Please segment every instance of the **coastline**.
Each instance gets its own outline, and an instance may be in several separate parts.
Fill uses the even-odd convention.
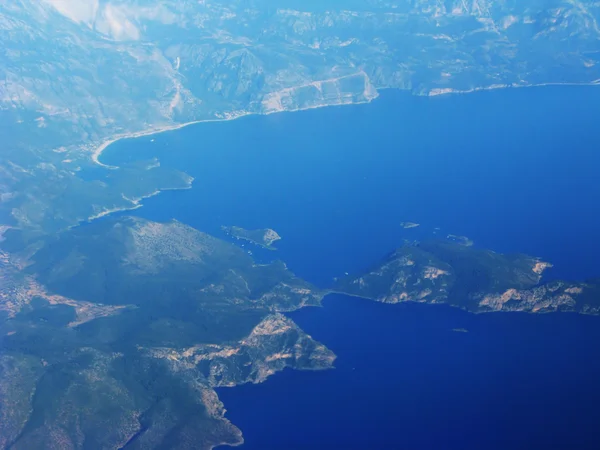
[[[182,187],[169,187],[156,190],[149,194],[144,195],[132,199],[122,196],[125,200],[131,202],[132,206],[117,208],[107,209],[87,218],[84,222],[91,222],[111,214],[118,212],[128,211],[132,211],[141,208],[143,205],[142,201],[146,199],[151,198],[158,195],[164,191],[177,190],[188,190],[192,188],[193,177],[190,177],[188,186]]]
[[[100,159],[103,152],[112,144],[124,139],[131,139],[153,135],[165,132],[178,130],[193,125],[203,123],[224,122],[252,115],[261,115],[266,116],[279,113],[307,111],[313,109],[337,106],[368,104],[379,97],[379,92],[383,90],[398,89],[391,87],[374,87],[373,93],[358,101],[354,101],[347,97],[338,97],[334,102],[320,103],[308,106],[285,109],[273,109],[262,112],[253,112],[244,110],[225,113],[221,113],[214,118],[197,120],[176,124],[172,124],[155,127],[145,130],[127,133],[122,133],[111,137],[95,148],[91,154],[91,158],[94,163],[109,170],[115,170],[119,167],[103,163]],[[525,85],[509,84],[496,84],[485,87],[478,87],[468,90],[434,89],[422,94],[415,93],[411,95],[422,97],[438,97],[453,94],[467,94],[485,91],[513,88],[527,88],[551,86],[600,86],[600,79],[589,82],[581,83],[545,83]],[[116,212],[139,209],[144,204],[133,201],[131,205],[118,208],[108,209],[83,220],[89,222]],[[179,188],[164,188],[154,192],[151,196],[157,195],[166,190],[191,189],[191,183],[187,187]]]
[[[112,144],[123,139],[131,139],[159,134],[164,132],[173,131],[197,124],[203,123],[224,122],[252,115],[262,115],[266,116],[279,113],[304,111],[327,107],[366,104],[371,102],[379,97],[379,92],[383,90],[403,90],[398,88],[381,86],[375,88],[375,95],[361,101],[348,102],[340,101],[336,103],[327,103],[289,109],[279,109],[262,112],[241,111],[229,113],[222,113],[224,117],[218,117],[210,119],[202,119],[176,124],[165,125],[145,130],[118,134],[106,140],[94,149],[91,155],[92,162],[107,169],[117,169],[118,167],[105,164],[100,161],[101,154]],[[533,84],[494,84],[484,87],[477,87],[464,90],[448,88],[436,88],[422,94],[412,94],[423,97],[436,97],[454,94],[467,94],[485,91],[514,88],[528,88],[554,86],[600,86],[600,79],[587,82],[552,82]]]
[[[518,88],[532,88],[539,87],[562,86],[596,86],[600,85],[600,79],[589,82],[551,82],[535,84],[493,84],[486,87],[477,87],[465,90],[454,89],[450,88],[439,88],[431,89],[427,94],[423,94],[422,96],[429,97],[434,97],[452,94],[468,94],[483,91],[487,91],[503,89]]]
[[[135,206],[131,207],[116,208],[108,209],[105,210],[100,212],[85,219],[86,220],[84,221],[89,223],[93,221],[114,213],[124,211],[131,211],[139,208],[143,206],[140,204],[135,204]]]
[[[227,443],[219,444],[210,448],[215,448],[226,445],[229,446],[235,446],[240,445],[243,443],[243,439],[240,443],[241,444],[232,444],[234,445]],[[369,299],[366,297],[358,296],[354,296],[354,297],[362,299]],[[126,153],[127,149],[128,148],[126,148],[129,143],[128,144],[124,144],[124,147],[123,149]],[[116,154],[120,154],[120,150],[118,149],[114,149]],[[340,294],[344,295],[345,296],[349,296],[349,294],[340,292]],[[205,130],[200,128],[197,130],[192,130],[194,131],[203,132],[200,130]],[[172,138],[172,136],[165,136],[166,139],[168,139]],[[197,122],[191,122],[188,124],[199,123]],[[235,126],[240,124],[238,124],[234,125],[234,126],[237,130],[237,126]],[[173,189],[180,189],[178,188],[170,188]],[[110,212],[107,212],[107,214],[110,214]],[[181,125],[184,126],[188,126],[186,125]],[[372,300],[374,299],[370,299],[368,300]],[[128,200],[130,200],[129,197]],[[150,145],[149,147],[151,147]],[[101,162],[100,164],[102,164]],[[168,187],[167,189],[169,189]],[[183,189],[185,189],[184,187]],[[156,195],[155,193],[154,195]],[[329,295],[328,293],[327,295]],[[344,306],[346,306],[345,304]],[[477,337],[476,335],[475,337]],[[109,155],[110,157],[110,154]]]
[[[120,167],[102,163],[100,160],[102,153],[111,145],[121,140],[128,139],[132,139],[149,136],[165,132],[178,130],[192,125],[204,123],[225,122],[234,120],[251,115],[258,115],[269,116],[267,115],[289,112],[296,112],[328,107],[366,104],[379,97],[378,90],[375,90],[375,95],[366,99],[361,101],[318,104],[311,106],[301,108],[274,110],[263,112],[240,111],[231,113],[223,113],[223,117],[219,117],[212,119],[205,119],[170,125],[135,132],[119,134],[105,141],[92,152],[91,158],[94,163],[106,169],[115,170]],[[141,200],[158,195],[163,191],[172,190],[182,190],[191,189],[194,178],[190,176],[190,181],[188,186],[180,188],[163,188],[158,190],[147,196],[144,196],[132,202],[133,206],[127,207],[108,209],[89,217],[84,221],[89,223],[95,220],[117,212],[135,210],[143,206]],[[271,250],[275,250],[274,248],[264,247]]]
[[[226,122],[249,116],[257,115],[268,116],[274,114],[299,112],[328,107],[345,106],[367,104],[376,99],[378,95],[362,101],[319,104],[311,106],[288,109],[274,110],[266,112],[257,112],[243,111],[231,113],[224,113],[224,118],[204,119],[177,124],[167,125],[142,131],[120,134],[108,139],[98,146],[91,154],[91,158],[94,163],[102,167],[113,170],[119,167],[105,164],[100,161],[101,154],[112,144],[121,140],[128,139],[132,139],[149,136],[165,132],[178,130],[192,125],[204,123]]]
[[[113,170],[118,168],[117,166],[113,166],[102,163],[99,159],[103,151],[114,143],[124,139],[131,139],[154,135],[165,132],[172,131],[184,128],[188,126],[200,123],[227,121],[232,120],[252,114],[253,113],[242,113],[244,114],[232,115],[233,117],[199,120],[187,122],[179,124],[167,125],[140,131],[120,134],[108,139],[98,146],[91,154],[91,158],[94,163],[102,167]]]

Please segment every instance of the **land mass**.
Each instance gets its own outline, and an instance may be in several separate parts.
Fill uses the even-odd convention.
[[[328,0],[297,9],[275,8],[267,2],[209,2],[165,0],[154,5],[108,0],[89,8],[76,1],[24,0],[0,3],[0,28],[4,33],[0,88],[0,225],[2,244],[0,275],[0,448],[148,448],[165,446],[200,449],[242,442],[240,430],[226,420],[214,387],[261,381],[281,368],[320,369],[332,367],[334,355],[280,313],[319,303],[325,292],[295,277],[281,262],[258,266],[245,251],[178,222],[158,223],[136,218],[106,218],[114,212],[139,208],[142,200],[166,189],[189,189],[192,177],[154,163],[117,167],[100,163],[102,150],[117,139],[176,129],[190,123],[372,101],[380,89],[395,88],[422,95],[548,84],[599,84],[597,4],[591,0],[507,3],[450,1],[433,6],[425,2],[358,2],[355,11]],[[529,257],[510,258],[458,244],[432,248],[423,244],[401,249],[370,273],[342,280],[334,289],[383,302],[414,301],[451,304],[474,312],[515,310],[536,312],[560,310],[598,313],[598,283],[540,282],[545,263]],[[254,243],[270,248],[274,235],[244,230]]]
[[[248,230],[235,226],[223,226],[222,230],[229,235],[238,239],[242,239],[270,250],[276,250],[272,245],[273,243],[281,239],[281,238],[277,232],[269,228],[253,230]]]
[[[208,449],[221,444],[237,445],[243,442],[241,431],[224,417],[225,410],[214,388],[261,382],[286,367],[304,370],[332,369],[336,355],[313,339],[282,313],[319,303],[327,293],[337,292],[388,303],[412,302],[449,304],[475,313],[500,311],[600,313],[600,280],[585,282],[541,281],[549,263],[526,255],[504,255],[449,240],[405,244],[360,276],[347,276],[325,291],[298,278],[281,262],[258,265],[244,249],[176,221],[160,223],[134,217],[104,219],[26,244],[20,252],[0,257],[2,276],[0,291],[0,419],[0,447],[18,449],[59,447],[64,448],[103,447],[156,448],[166,444],[179,448]],[[257,239],[265,236],[265,230],[257,230]]]
[[[420,226],[420,224],[413,222],[401,222],[400,224],[402,228],[407,229],[415,228]]]
[[[464,244],[463,239],[456,242],[431,241],[405,245],[391,253],[373,268],[358,276],[347,276],[337,281],[334,291],[387,303],[414,302],[435,304],[444,303],[472,312],[514,311],[533,312],[571,311],[588,314],[600,314],[600,280],[593,280],[586,282],[554,281],[541,283],[543,273],[551,264],[527,255],[504,255]]]
[[[224,417],[224,410],[214,388],[250,382],[257,383],[287,367],[308,370],[331,369],[336,356],[281,313],[320,303],[325,292],[294,276],[282,262],[257,265],[244,250],[176,221],[159,223],[133,217],[107,218],[29,244],[11,259],[2,259],[3,283],[0,287],[0,411],[0,448],[81,448],[89,444],[96,448],[155,448],[164,445],[179,448],[208,449],[220,444],[241,444],[241,432]]]
[[[145,181],[143,192],[135,193],[135,182],[118,187],[105,180],[105,173],[95,179],[81,174],[91,168],[125,175],[110,165],[98,166],[99,155],[110,143],[121,138],[142,136],[199,122],[327,106],[363,103],[377,98],[380,89],[402,89],[421,96],[511,87],[557,84],[599,84],[600,66],[597,51],[599,6],[591,0],[503,3],[487,0],[438,2],[434,5],[416,0],[406,2],[360,1],[345,5],[330,1],[275,8],[262,0],[251,2],[199,2],[191,0],[165,0],[149,6],[115,0],[94,3],[96,7],[84,7],[78,1],[24,0],[0,4],[0,27],[5,33],[1,43],[6,50],[0,69],[5,76],[0,83],[0,126],[4,142],[0,163],[0,225],[10,225],[34,233],[52,233],[107,213],[138,207],[129,200],[169,188],[181,188],[185,183],[155,171],[151,181],[144,172],[129,173],[127,180]],[[24,54],[31,64],[24,68]]]

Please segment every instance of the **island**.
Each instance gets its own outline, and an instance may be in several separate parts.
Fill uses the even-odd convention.
[[[405,229],[415,228],[420,226],[420,224],[413,222],[402,222],[401,221],[400,226]]]
[[[272,229],[268,228],[252,230],[247,230],[237,226],[221,226],[222,230],[227,234],[237,239],[245,240],[269,250],[276,250],[271,244],[281,239],[280,235]]]
[[[535,257],[520,254],[506,255],[464,244],[462,239],[456,241],[427,241],[407,244],[392,252],[373,268],[358,276],[349,275],[337,281],[333,291],[387,303],[414,302],[434,304],[447,304],[475,313],[502,311],[542,312],[569,311],[590,314],[600,314],[600,279],[583,282],[558,280],[542,283],[543,272],[552,265]]]

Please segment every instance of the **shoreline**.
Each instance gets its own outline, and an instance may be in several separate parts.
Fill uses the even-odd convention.
[[[131,206],[126,206],[118,208],[107,209],[85,219],[85,222],[90,223],[93,221],[112,214],[119,212],[129,211],[133,211],[142,207],[143,207],[143,200],[149,199],[158,195],[163,191],[180,190],[187,190],[192,189],[193,176],[189,178],[191,178],[188,186],[182,187],[170,187],[158,189],[151,193],[134,198],[131,199],[124,196],[122,196],[125,200],[131,202]]]
[[[370,103],[379,96],[378,94],[373,97],[362,101],[319,104],[313,106],[290,109],[284,109],[265,112],[259,112],[241,111],[237,113],[223,113],[227,116],[222,118],[204,119],[177,124],[163,126],[142,131],[120,134],[106,140],[96,148],[91,154],[91,158],[94,163],[104,168],[113,170],[119,167],[102,163],[100,160],[101,155],[110,145],[121,140],[139,138],[181,129],[193,125],[205,123],[227,122],[249,116],[268,116],[274,114],[299,112],[328,107],[345,106],[357,105]]]
[[[425,97],[435,97],[454,94],[469,94],[483,91],[487,91],[516,88],[514,89],[525,88],[547,87],[556,86],[579,86],[583,87],[588,86],[600,86],[600,79],[599,79],[588,82],[550,82],[535,84],[493,84],[486,87],[477,87],[464,90],[448,88],[438,88],[432,89],[426,94],[416,94]]]
[[[260,115],[267,116],[272,114],[297,112],[328,107],[357,105],[370,103],[374,100],[379,97],[377,89],[374,96],[362,101],[319,104],[303,108],[275,110],[262,113],[258,112],[242,111],[230,113],[224,113],[224,118],[205,119],[187,122],[179,124],[169,125],[136,132],[120,134],[106,140],[96,148],[91,154],[92,162],[106,169],[113,170],[119,169],[119,167],[102,163],[100,160],[102,153],[111,145],[121,140],[128,139],[133,139],[181,129],[196,124],[205,123],[226,122],[253,115]],[[165,188],[159,189],[150,195],[141,198],[130,207],[115,208],[106,210],[85,219],[84,222],[88,223],[114,213],[125,211],[132,211],[143,207],[141,200],[159,195],[161,192],[169,190],[184,190],[191,189],[194,178],[190,176],[190,182],[188,186],[180,188]]]
[[[121,140],[139,138],[181,129],[193,125],[203,123],[226,122],[253,115],[261,115],[266,116],[279,113],[307,111],[313,109],[329,107],[368,104],[379,97],[379,92],[383,90],[404,90],[393,87],[375,87],[375,96],[362,101],[319,104],[291,109],[284,109],[261,112],[241,111],[229,113],[223,113],[223,118],[202,119],[181,123],[161,126],[140,131],[118,134],[106,140],[93,150],[91,158],[94,163],[104,168],[113,170],[119,167],[101,163],[100,158],[103,152],[111,145]],[[465,90],[446,88],[435,88],[423,94],[411,94],[421,97],[438,97],[446,95],[468,94],[486,91],[515,88],[528,88],[558,86],[600,86],[600,79],[587,82],[551,82],[535,84],[495,84],[485,87],[477,87]]]
[[[370,103],[378,98],[381,91],[394,89],[402,91],[404,90],[392,87],[375,87],[374,94],[359,101],[344,101],[348,98],[340,98],[336,103],[320,103],[304,107],[270,110],[265,112],[237,111],[226,113],[221,113],[221,117],[191,121],[183,123],[160,126],[136,132],[118,134],[104,141],[91,152],[91,160],[99,166],[114,171],[120,167],[102,163],[100,159],[103,152],[111,145],[121,140],[138,138],[181,129],[197,124],[206,123],[225,122],[252,115],[263,116],[268,116],[272,114],[299,112],[328,107],[360,105]],[[457,90],[438,88],[422,94],[408,92],[409,94],[427,98],[440,97],[448,95],[465,95],[482,91],[488,91],[513,88],[529,88],[555,86],[600,86],[600,79],[591,81],[579,83],[575,82],[555,82],[525,85],[509,84],[496,84],[485,87],[478,87],[467,90]],[[105,216],[122,211],[131,211],[142,207],[144,197],[128,206],[104,210],[83,220],[85,222],[90,222]],[[153,193],[149,197],[155,196],[166,190],[184,190],[192,188],[191,182],[188,186],[179,188],[163,188]]]
[[[91,154],[91,158],[94,163],[102,167],[113,170],[119,167],[102,163],[99,159],[102,153],[112,144],[121,140],[128,139],[133,139],[181,129],[195,124],[211,122],[221,122],[233,120],[252,114],[253,113],[242,113],[231,117],[211,119],[205,119],[187,122],[179,124],[167,125],[142,131],[120,134],[108,139],[98,146]]]

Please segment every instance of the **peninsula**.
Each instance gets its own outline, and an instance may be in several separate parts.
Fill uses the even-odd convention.
[[[250,242],[254,244],[270,250],[276,250],[272,245],[273,243],[281,239],[280,235],[272,229],[268,228],[252,230],[248,230],[235,226],[228,227],[223,225],[222,229],[225,233],[237,239],[242,239]]]
[[[558,280],[542,283],[543,272],[552,265],[537,258],[521,254],[506,255],[464,244],[461,239],[453,241],[429,241],[407,244],[392,252],[373,268],[358,276],[347,276],[337,281],[333,291],[387,303],[414,302],[436,304],[444,303],[475,313],[502,311],[517,311],[535,313],[561,311],[569,311],[587,314],[600,314],[600,280],[591,280],[586,282]]]

